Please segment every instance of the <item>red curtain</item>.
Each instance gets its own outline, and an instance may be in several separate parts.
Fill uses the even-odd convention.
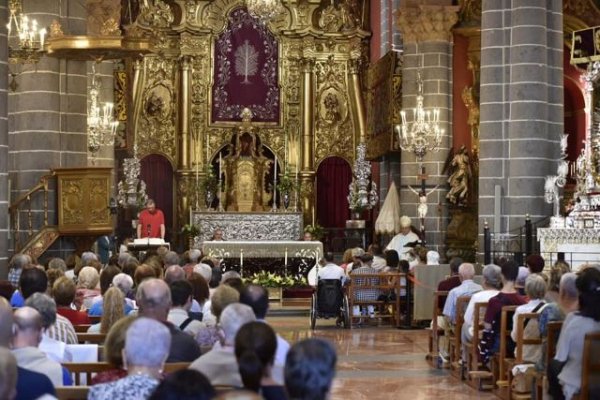
[[[351,167],[344,159],[337,157],[330,157],[321,162],[317,171],[317,221],[322,227],[331,228],[337,227],[342,229],[345,225],[345,221],[349,218],[349,213],[347,197],[349,184],[351,183],[352,177]]]
[[[173,171],[170,162],[164,156],[154,154],[144,157],[141,161],[141,179],[145,182],[147,186],[146,190],[149,197],[155,200],[156,206],[164,213],[165,219],[166,236],[165,240],[170,241],[172,236],[171,233],[173,221]]]

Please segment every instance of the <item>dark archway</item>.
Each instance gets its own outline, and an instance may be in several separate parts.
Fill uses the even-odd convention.
[[[352,172],[349,163],[344,159],[337,157],[329,157],[322,161],[318,167],[316,183],[317,191],[317,222],[325,228],[341,228],[345,227],[345,222],[349,216],[348,199],[347,201],[348,188],[352,180]]]
[[[173,223],[173,170],[171,164],[163,155],[152,154],[145,157],[141,160],[141,179],[145,182],[147,186],[146,190],[149,198],[154,199],[158,208],[163,211],[165,218],[166,235],[165,240],[169,242],[174,238],[172,233]]]

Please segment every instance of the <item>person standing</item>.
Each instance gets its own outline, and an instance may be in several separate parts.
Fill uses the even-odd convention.
[[[137,228],[137,238],[159,238],[164,239],[165,235],[165,228],[164,215],[162,211],[156,208],[156,205],[153,199],[148,199],[146,202],[146,209],[141,212],[139,216],[139,220]]]

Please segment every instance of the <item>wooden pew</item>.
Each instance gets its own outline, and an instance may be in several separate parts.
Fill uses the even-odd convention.
[[[515,359],[513,358],[508,358],[508,344],[512,340],[511,336],[512,324],[508,323],[512,320],[515,311],[518,306],[514,305],[502,307],[501,315],[500,338],[500,346],[499,351],[494,358],[496,361],[497,369],[493,369],[495,382],[498,389],[497,395],[502,398],[510,397],[510,390],[508,386],[509,379],[508,378],[507,371],[509,363]]]
[[[79,387],[84,380],[83,377],[85,377],[85,382],[89,383],[94,375],[98,373],[111,370],[116,368],[112,364],[105,362],[99,362],[95,363],[62,363],[63,366],[71,373],[74,385]],[[165,363],[163,370],[165,374],[168,374],[179,370],[188,368],[191,363],[189,362],[176,362],[174,363]]]
[[[552,321],[547,323],[547,334],[545,346],[546,347],[545,362],[546,367],[554,357],[556,353],[556,347],[558,342],[558,338],[562,327],[563,321]],[[536,399],[542,399],[545,385],[546,377],[546,372],[544,368],[544,371],[539,372],[536,376],[535,381]]]
[[[56,390],[56,397],[60,400],[86,400],[87,398],[90,387],[88,386],[71,386],[69,387],[58,387],[54,390]]]
[[[90,323],[93,324],[99,323],[101,319],[101,316],[88,316],[90,320]]]
[[[351,329],[355,319],[365,318],[368,316],[353,315],[353,306],[360,306],[362,307],[373,306],[376,312],[374,317],[380,320],[388,318],[393,326],[399,326],[400,322],[400,306],[403,301],[400,296],[401,290],[406,289],[406,285],[402,283],[402,278],[406,274],[400,273],[362,274],[354,274],[350,273],[350,282],[348,288],[348,292],[350,323]],[[359,300],[355,299],[356,293],[362,291],[370,291],[372,290],[377,291],[380,295],[392,291],[396,295],[394,300],[390,301],[374,300]],[[388,306],[392,307],[392,313],[385,312]]]
[[[76,333],[87,333],[88,330],[91,325],[89,324],[81,324],[79,325],[73,325]]]
[[[582,366],[582,374],[581,387],[579,395],[579,399],[582,400],[597,399],[598,393],[600,390],[600,331],[586,334],[584,344]],[[591,384],[593,383],[595,394],[593,395],[590,394]]]
[[[101,345],[104,344],[105,338],[106,338],[106,334],[102,333],[77,333],[77,338],[79,343],[82,344],[88,343]]]
[[[531,346],[542,346],[542,339],[539,335],[539,329],[537,337],[525,337],[525,327],[528,322],[526,321],[539,320],[540,313],[523,313],[518,315],[516,329],[516,342],[514,362],[508,364],[508,386],[511,391],[511,399],[524,400],[531,398],[531,388],[527,388],[527,392],[516,392],[512,390],[512,379],[513,381],[512,367],[516,365],[534,362],[535,360],[524,360],[524,346],[528,345]]]
[[[443,330],[440,329],[438,325],[438,316],[442,315],[442,310],[438,307],[439,299],[443,297],[447,297],[449,291],[434,291],[434,297],[433,310],[431,327],[426,329],[429,331],[428,346],[429,353],[427,355],[427,359],[432,360],[436,360],[439,351],[438,342],[439,336],[444,334]]]
[[[450,349],[449,353],[450,359],[450,365],[453,371],[460,371],[461,380],[464,376],[462,367],[459,365],[459,361],[462,357],[461,331],[464,323],[464,315],[469,302],[471,298],[470,294],[469,296],[461,296],[457,298],[455,310],[455,325],[450,340]]]
[[[474,304],[473,323],[473,336],[471,342],[462,344],[466,347],[467,359],[467,367],[469,379],[472,381],[477,381],[477,386],[479,390],[489,390],[493,388],[493,385],[484,385],[483,381],[487,379],[493,379],[493,374],[489,371],[480,369],[481,367],[479,360],[479,343],[481,339],[484,328],[483,323],[484,318],[488,303],[486,302],[480,302]]]

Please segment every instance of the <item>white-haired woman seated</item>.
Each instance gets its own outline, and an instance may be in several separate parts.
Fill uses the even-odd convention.
[[[128,373],[126,377],[113,382],[92,386],[88,395],[89,400],[109,399],[113,400],[128,399],[147,399],[159,383],[165,361],[169,353],[171,342],[171,335],[167,327],[159,322],[148,318],[141,317],[134,321],[127,331],[124,352],[124,367]]]

